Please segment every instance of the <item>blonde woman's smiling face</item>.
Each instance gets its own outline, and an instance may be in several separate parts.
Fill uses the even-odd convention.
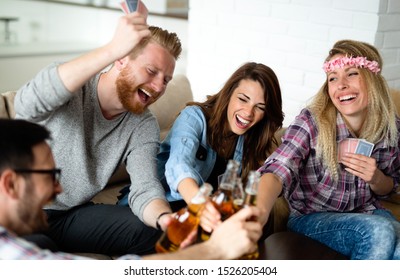
[[[337,68],[327,74],[329,96],[334,105],[344,118],[365,118],[368,106],[368,95],[365,82],[360,73],[360,69],[349,65],[347,65],[342,68]],[[331,59],[334,59],[341,56],[335,56]]]

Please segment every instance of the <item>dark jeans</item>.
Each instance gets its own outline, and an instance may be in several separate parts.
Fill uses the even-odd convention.
[[[161,231],[155,229],[147,226],[134,215],[129,207],[115,205],[97,204],[89,203],[66,211],[50,210],[46,210],[50,227],[48,231],[42,234],[35,234],[24,238],[35,243],[39,246],[53,251],[58,250],[68,252],[82,252],[112,255],[134,254],[141,255],[149,254],[155,252],[154,246],[156,242],[161,235]]]

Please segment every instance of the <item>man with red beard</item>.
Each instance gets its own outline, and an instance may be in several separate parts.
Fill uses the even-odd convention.
[[[167,84],[172,78],[176,62],[181,52],[181,44],[177,35],[157,27],[148,27],[145,15],[136,12],[121,17],[112,40],[103,46],[68,62],[58,64],[54,63],[41,71],[17,92],[14,104],[17,117],[42,124],[51,132],[53,140],[49,142],[57,164],[63,171],[62,183],[64,191],[55,200],[53,204],[45,207],[48,218],[49,229],[37,235],[25,237],[43,247],[70,252],[85,252],[118,255],[130,253],[142,255],[154,252],[154,245],[161,233],[161,229],[165,229],[171,210],[156,173],[156,156],[159,146],[159,129],[156,118],[148,111],[148,106],[157,100],[165,91]],[[114,205],[93,204],[89,201],[105,187],[111,177],[120,164],[125,164],[131,180],[129,207]],[[104,70],[110,65],[109,71]]]

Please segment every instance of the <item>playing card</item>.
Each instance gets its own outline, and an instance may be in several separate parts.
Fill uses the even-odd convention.
[[[120,6],[124,13],[127,14],[129,13],[129,10],[125,1],[121,1],[120,4]]]
[[[125,0],[126,3],[128,7],[130,13],[132,13],[136,11],[137,11],[138,6],[138,2],[140,1],[137,0]]]
[[[143,15],[148,16],[148,11],[146,7],[142,1],[138,0],[125,0],[120,2],[120,6],[124,13],[126,14],[131,13],[137,11]]]
[[[361,139],[352,138],[347,139],[349,140],[349,145],[348,150],[347,152],[351,153],[355,153],[356,151],[356,149],[360,140]]]
[[[355,153],[357,154],[361,154],[369,157],[370,156],[371,156],[374,145],[374,144],[367,141],[363,139],[360,139],[356,148]]]
[[[342,140],[338,143],[338,161],[340,162],[342,157],[347,151],[348,153],[349,147],[349,139],[347,138]]]
[[[343,155],[344,157],[345,153],[350,153],[361,154],[370,157],[373,149],[375,145],[369,142],[364,139],[351,138],[347,138],[342,140],[338,143],[338,161],[340,162]]]
[[[147,18],[148,14],[148,10],[147,8],[141,0],[138,0],[138,6],[137,11],[143,15],[145,15]]]

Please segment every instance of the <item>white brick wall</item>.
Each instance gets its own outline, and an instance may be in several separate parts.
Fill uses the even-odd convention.
[[[192,84],[195,100],[204,100],[206,95],[217,92],[235,69],[247,61],[253,61],[265,63],[275,70],[280,81],[283,93],[284,112],[286,116],[284,125],[288,125],[323,83],[325,76],[321,69],[322,63],[333,43],[340,39],[353,39],[365,41],[374,44],[380,49],[385,62],[383,72],[391,87],[400,88],[400,0],[244,0],[190,0],[189,5],[188,59],[187,72]]]

